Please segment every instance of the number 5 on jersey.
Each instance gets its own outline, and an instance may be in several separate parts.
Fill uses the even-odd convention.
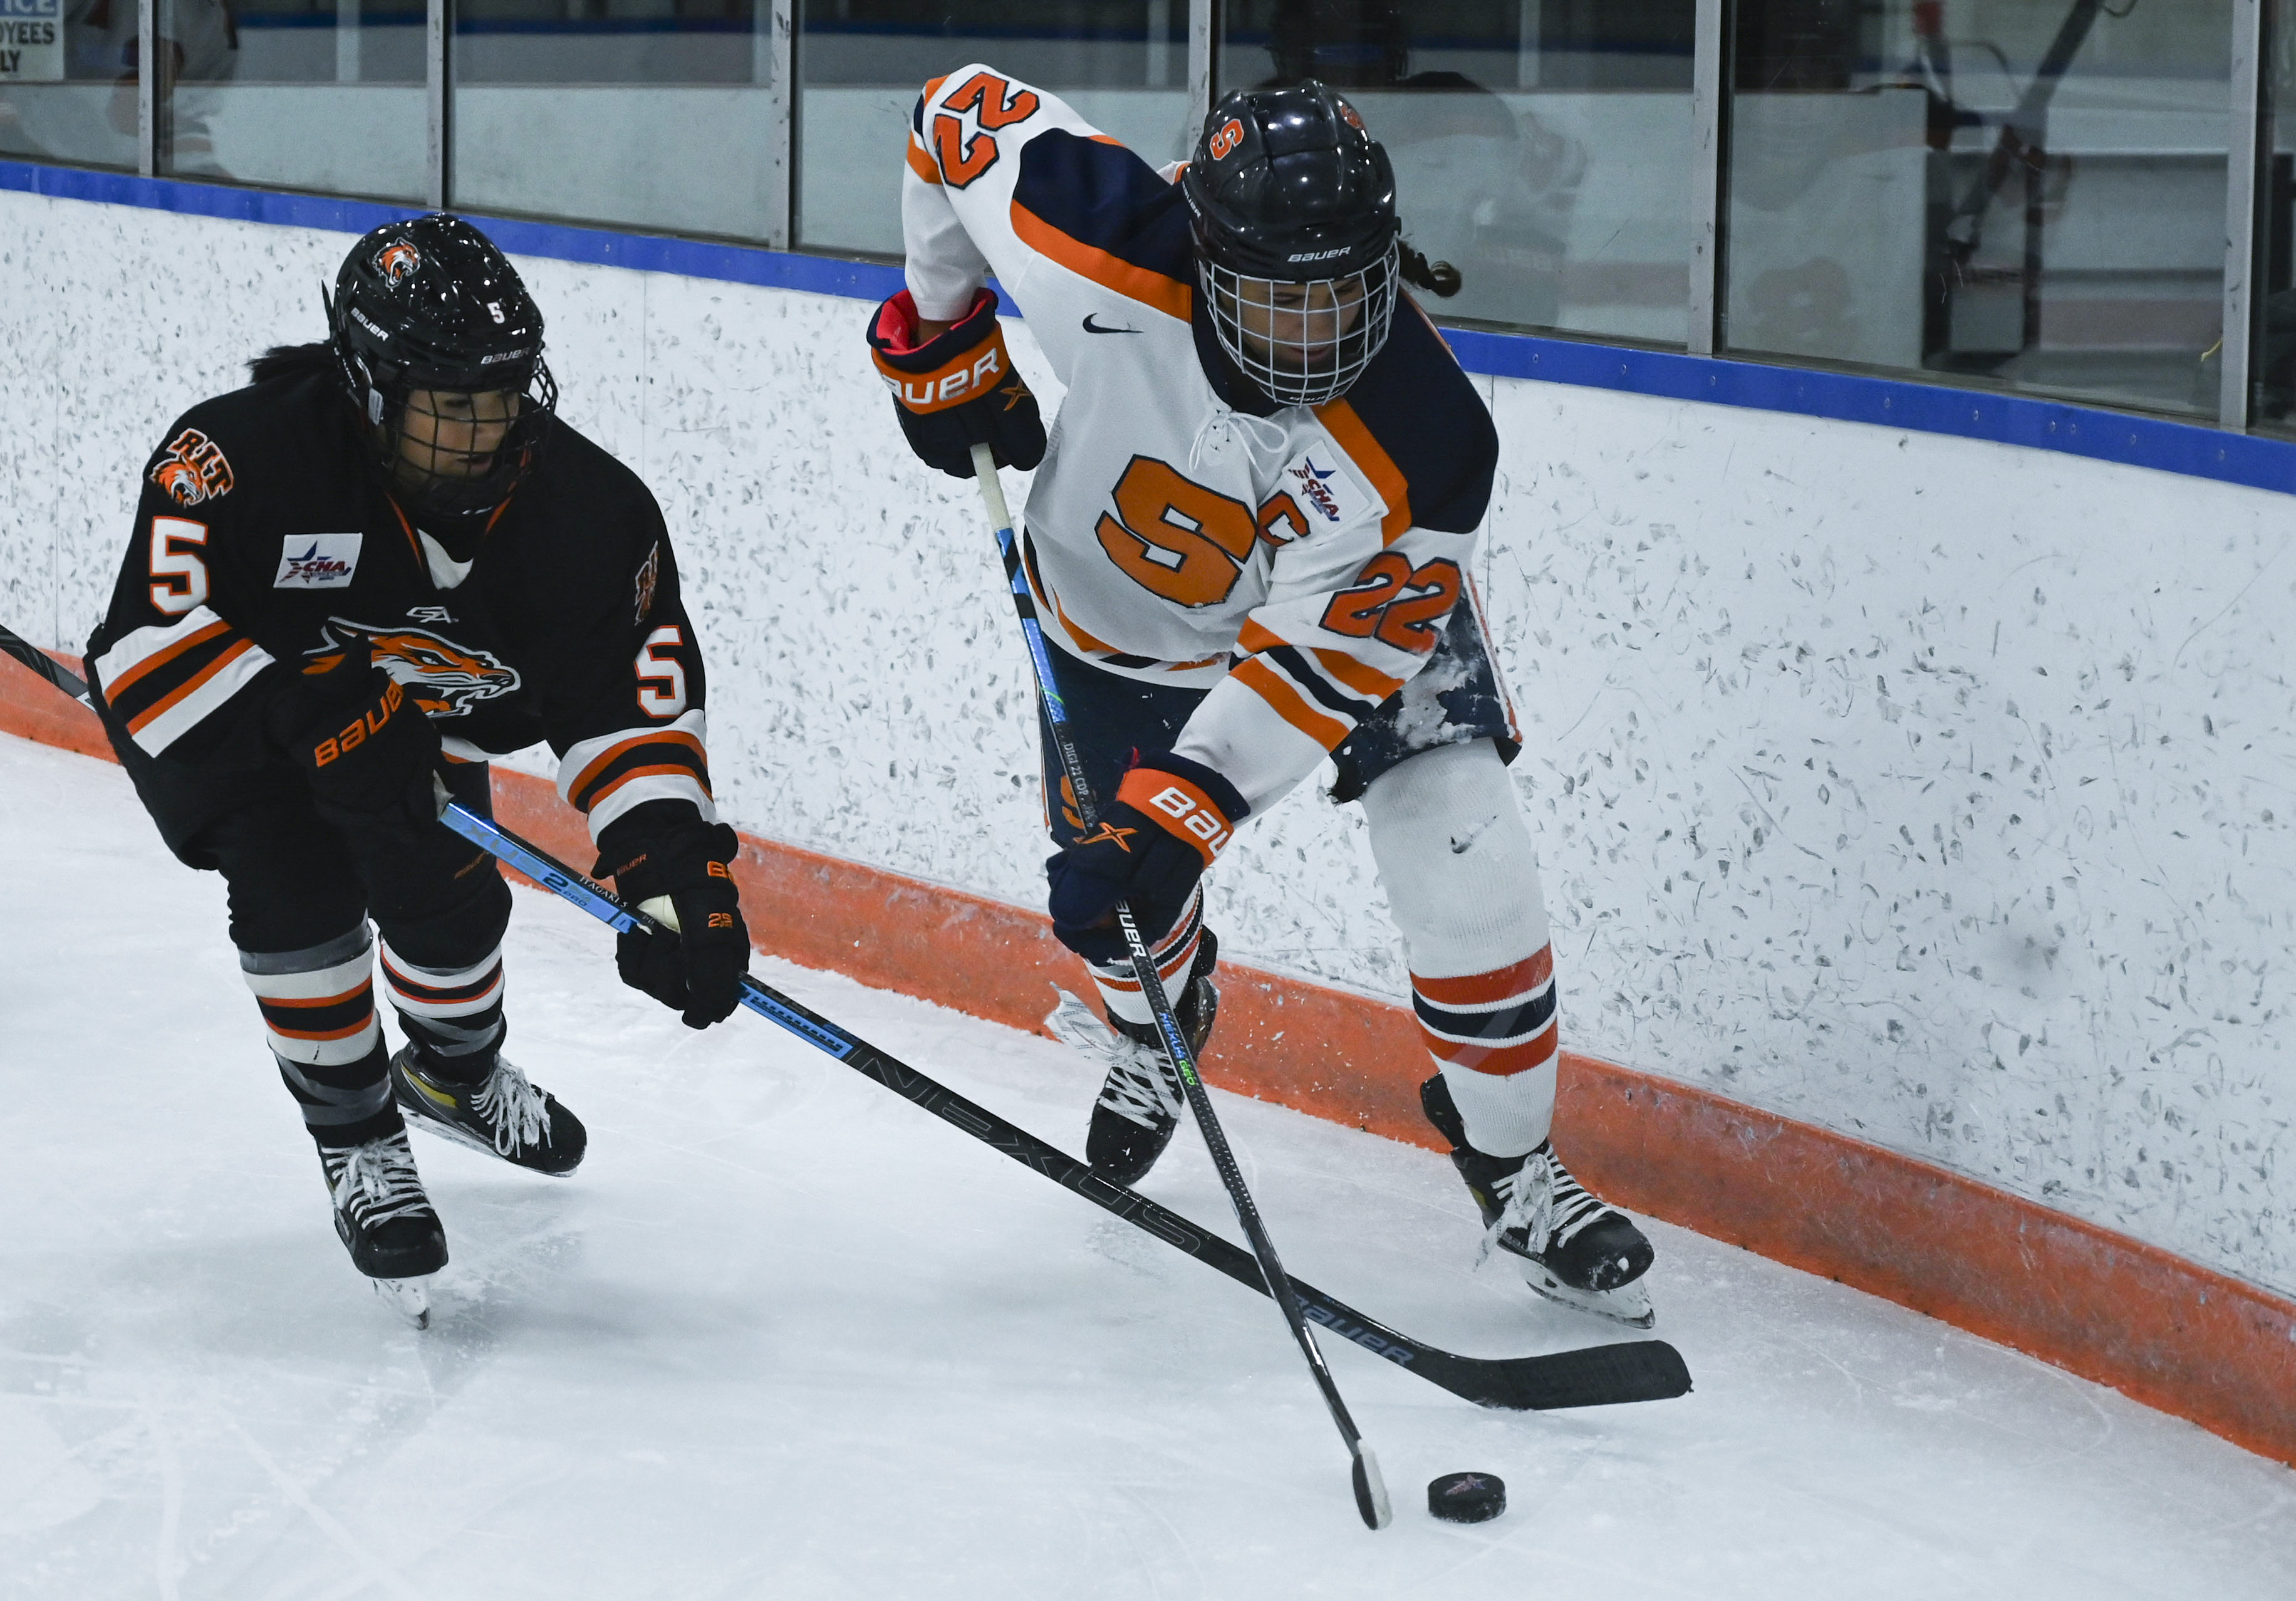
[[[1117,567],[1152,594],[1185,607],[1202,607],[1226,599],[1260,535],[1257,518],[1250,506],[1187,479],[1161,460],[1135,456],[1111,493],[1116,516],[1102,514],[1095,530],[1101,547]]]
[[[209,532],[205,524],[180,518],[156,516],[152,519],[150,539],[150,569],[152,579],[149,591],[152,605],[166,616],[181,617],[207,601],[209,592],[209,575],[201,554]]]
[[[636,698],[640,709],[651,717],[664,719],[676,718],[687,709],[687,686],[685,667],[674,653],[685,645],[681,628],[667,624],[650,632],[635,664],[638,685]]]

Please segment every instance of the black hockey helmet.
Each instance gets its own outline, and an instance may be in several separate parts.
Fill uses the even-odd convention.
[[[340,267],[328,309],[331,339],[348,395],[363,420],[376,432],[380,464],[410,511],[436,519],[466,516],[500,505],[533,466],[555,407],[557,390],[542,355],[544,320],[512,265],[480,230],[457,217],[435,214],[376,227],[355,244]],[[400,447],[410,397],[418,392],[516,397],[508,428],[484,471],[464,475],[413,460]]]
[[[1246,376],[1281,403],[1315,405],[1343,394],[1385,342],[1398,291],[1398,234],[1395,181],[1388,158],[1350,104],[1319,80],[1294,86],[1230,93],[1213,108],[1182,179],[1211,319],[1223,347]]]

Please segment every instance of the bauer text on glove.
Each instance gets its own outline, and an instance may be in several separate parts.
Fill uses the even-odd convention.
[[[271,708],[269,725],[274,742],[305,775],[317,814],[338,827],[412,836],[439,822],[439,804],[433,779],[441,758],[439,735],[412,695],[379,669],[340,668],[318,678],[291,683]]]
[[[625,983],[679,1011],[687,1026],[701,1029],[727,1017],[739,1003],[750,954],[750,940],[729,867],[740,847],[732,827],[705,822],[684,801],[655,800],[644,803],[609,825],[600,836],[601,856],[593,873],[611,875],[622,899],[635,905],[667,895],[676,911],[676,937],[634,932],[618,936],[617,966]]]
[[[1097,827],[1047,860],[1049,906],[1056,937],[1087,960],[1120,961],[1128,949],[1112,912],[1119,900],[1128,902],[1143,937],[1152,943],[1170,931],[1184,911],[1199,878],[1233,836],[1233,828],[1250,810],[1229,780],[1209,767],[1166,751],[1144,757],[1122,779]]]
[[[914,451],[927,464],[954,476],[971,480],[975,471],[971,450],[975,444],[990,445],[996,465],[1033,469],[1043,458],[1046,439],[1035,398],[1012,363],[996,316],[995,294],[983,287],[964,316],[930,339],[921,339],[915,303],[906,289],[881,305],[873,316],[867,334],[879,374],[892,392],[900,425]]]

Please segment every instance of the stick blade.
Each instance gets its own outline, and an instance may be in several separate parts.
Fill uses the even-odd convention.
[[[1691,1374],[1678,1351],[1664,1341],[1635,1341],[1594,1346],[1530,1357],[1496,1360],[1455,1359],[1461,1367],[1431,1376],[1446,1388],[1479,1405],[1511,1410],[1545,1410],[1629,1403],[1677,1398],[1692,1390]]]
[[[1357,1442],[1355,1447],[1351,1474],[1353,1489],[1359,1514],[1367,1527],[1375,1531],[1385,1528],[1392,1522],[1392,1507],[1374,1455],[1369,1446]]]

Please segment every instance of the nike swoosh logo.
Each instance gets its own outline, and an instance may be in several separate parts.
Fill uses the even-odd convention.
[[[1095,325],[1093,316],[1089,314],[1083,319],[1082,327],[1086,333],[1099,334],[1136,334],[1142,332],[1136,328],[1108,327]]]

